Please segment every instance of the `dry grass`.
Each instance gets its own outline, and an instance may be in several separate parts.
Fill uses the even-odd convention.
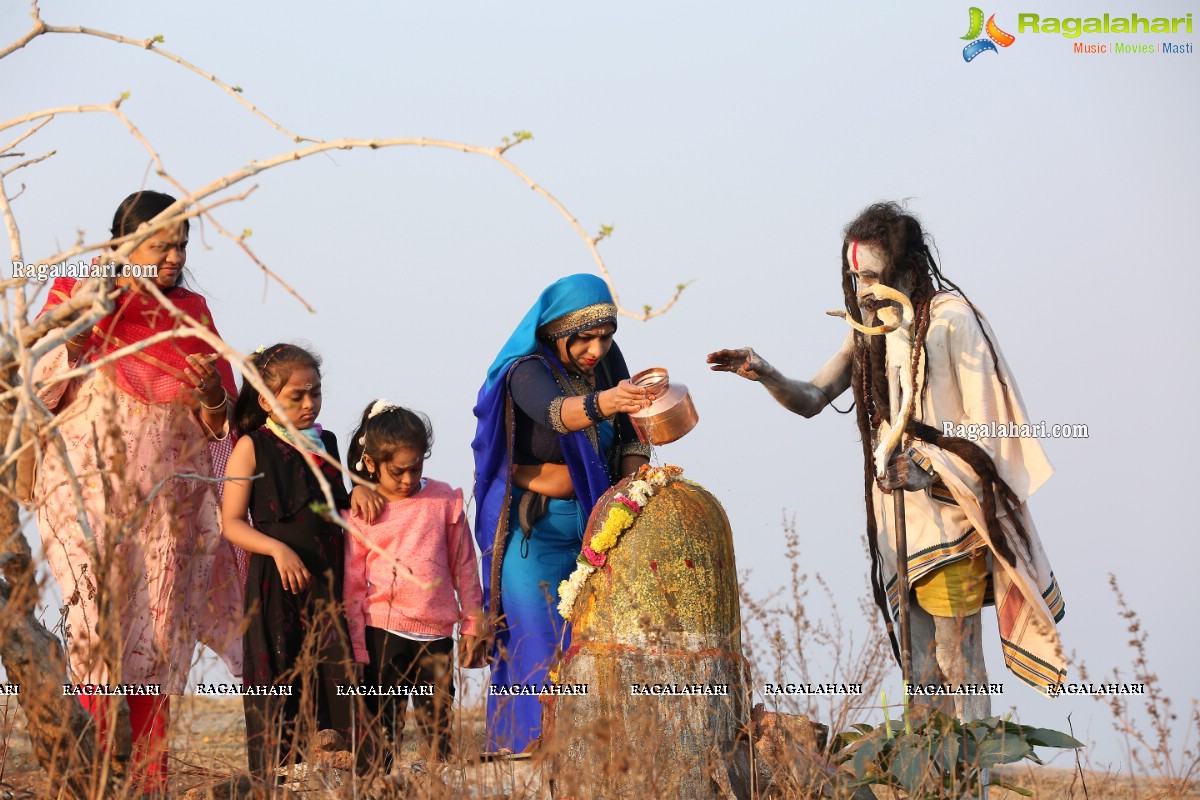
[[[244,727],[240,700],[188,697],[174,699],[171,732],[171,794],[182,797],[189,789],[209,785],[245,767]],[[1200,790],[1174,792],[1165,781],[1085,771],[1083,780],[1072,770],[1039,767],[1031,765],[999,770],[1007,780],[1032,790],[1035,797],[1057,800],[1116,800],[1174,798],[1181,800],[1200,800]],[[53,797],[48,775],[32,761],[22,715],[12,700],[6,705],[0,704],[0,723],[9,733],[0,786],[0,797],[15,799]],[[482,739],[482,707],[471,707],[463,710],[460,724],[472,739],[476,754]],[[994,789],[989,796],[993,800],[1017,800],[1018,794]],[[883,789],[876,789],[879,798],[898,798],[902,796]],[[439,795],[427,794],[422,796],[454,797],[449,787]]]
[[[803,573],[799,539],[792,525],[784,523],[784,549],[793,566],[790,584],[762,599],[743,594],[744,650],[753,667],[752,689],[766,682],[863,682],[865,697],[778,697],[773,711],[804,714],[829,725],[835,734],[853,722],[879,723],[878,713],[862,710],[892,666],[872,606],[860,609],[873,634],[856,645],[821,577]],[[1086,750],[1080,755],[1081,769],[1039,767],[1027,762],[998,769],[1006,782],[1030,789],[1035,797],[1069,800],[1162,800],[1200,797],[1195,778],[1200,767],[1194,740],[1200,726],[1193,704],[1182,739],[1169,723],[1174,719],[1170,701],[1160,692],[1146,660],[1144,630],[1117,590],[1121,613],[1131,633],[1132,677],[1150,686],[1150,730],[1142,731],[1124,704],[1107,700],[1114,727],[1128,745],[1128,762],[1140,770],[1137,777],[1090,769]],[[452,798],[544,798],[550,795],[538,786],[548,774],[551,754],[544,752],[525,762],[479,764],[479,755],[484,745],[484,708],[481,702],[456,708],[453,715],[454,760],[437,773],[414,773],[408,765],[419,760],[417,742],[407,737],[403,768],[389,781],[376,776],[350,785],[350,773],[314,772],[303,794],[310,797],[406,797],[421,800],[448,800]],[[203,789],[227,784],[246,769],[245,732],[240,698],[184,697],[171,699],[170,794],[174,797],[217,797]],[[61,781],[47,775],[33,759],[24,715],[13,697],[0,698],[0,800],[58,797]],[[649,752],[634,755],[624,767],[635,774],[652,775],[660,791],[672,784],[672,764],[657,763]],[[781,800],[798,800],[809,795],[794,791],[770,795]],[[992,790],[992,800],[1020,797],[1007,790]],[[902,797],[891,790],[876,788],[878,798]],[[603,740],[605,731],[598,725],[595,737]]]

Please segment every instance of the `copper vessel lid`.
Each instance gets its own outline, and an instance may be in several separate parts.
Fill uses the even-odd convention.
[[[650,407],[628,414],[641,442],[657,446],[678,440],[692,430],[698,422],[698,416],[685,384],[671,383],[666,368],[655,367],[639,372],[630,379],[633,384],[655,389],[656,398]]]

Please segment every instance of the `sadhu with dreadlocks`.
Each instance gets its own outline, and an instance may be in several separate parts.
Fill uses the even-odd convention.
[[[852,331],[832,359],[808,382],[788,379],[750,348],[718,351],[707,356],[713,370],[733,372],[763,384],[777,401],[795,413],[811,418],[848,389],[852,389],[865,460],[864,483],[873,588],[891,634],[899,604],[893,504],[882,497],[896,489],[904,490],[914,676],[918,684],[987,684],[980,634],[982,605],[995,603],[1006,666],[1018,677],[1044,692],[1065,677],[1064,657],[1055,626],[1065,606],[1024,501],[1053,473],[1038,441],[1031,438],[981,438],[977,441],[942,434],[946,431],[1013,429],[1028,422],[1022,399],[988,323],[957,286],[941,274],[919,222],[895,203],[879,203],[864,210],[845,230],[842,273],[846,315],[861,326],[876,327],[883,304],[872,295],[877,283],[899,291],[912,302],[912,320],[886,336]],[[901,447],[878,478],[872,453],[902,409],[908,411]],[[989,696],[964,694],[943,706],[966,721],[991,715]],[[908,409],[898,408],[907,395]]]

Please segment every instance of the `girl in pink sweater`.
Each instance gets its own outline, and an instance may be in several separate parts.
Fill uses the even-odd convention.
[[[348,460],[355,475],[372,482],[387,504],[371,525],[354,518],[368,544],[355,535],[347,536],[344,578],[344,600],[355,660],[364,663],[364,685],[379,694],[367,694],[367,707],[378,720],[393,756],[399,756],[408,695],[412,700],[429,756],[443,759],[449,755],[449,713],[454,694],[452,654],[455,626],[460,626],[459,661],[466,668],[483,666],[482,594],[472,536],[463,511],[463,492],[442,482],[422,477],[424,461],[430,454],[432,432],[427,420],[414,412],[380,400],[368,406],[352,436]]]

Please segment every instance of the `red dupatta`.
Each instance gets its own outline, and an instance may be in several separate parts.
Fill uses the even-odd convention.
[[[184,376],[187,355],[209,355],[214,349],[203,340],[193,336],[181,336],[150,345],[136,352],[122,357],[106,366],[120,390],[146,403],[162,404],[185,400],[192,386]],[[97,323],[81,352],[81,358],[95,361],[156,334],[181,328],[180,324],[151,296],[128,290],[119,296],[113,313]],[[218,336],[205,300],[201,295],[179,286],[164,291],[165,296],[178,308]],[[77,283],[77,279],[60,277],[52,285],[46,303],[38,317],[71,297]],[[214,364],[232,403],[237,393],[231,367],[225,359],[221,358]]]

